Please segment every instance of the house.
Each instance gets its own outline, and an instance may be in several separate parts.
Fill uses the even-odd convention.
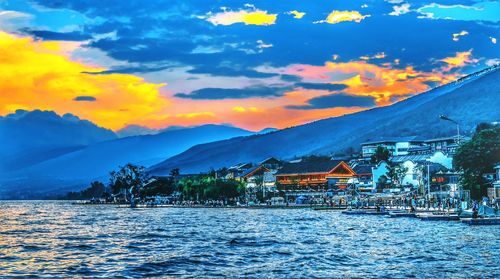
[[[500,199],[500,163],[498,163],[494,166],[495,174],[495,178],[492,184],[492,187],[488,188],[488,197],[492,199]]]
[[[247,182],[246,183],[246,187],[249,188],[262,186],[264,183],[264,174],[270,170],[268,169],[263,166],[259,165],[260,166],[255,166],[248,169],[243,173],[240,176],[241,181]]]
[[[228,173],[225,177],[225,179],[228,179],[241,180],[241,175],[247,171],[249,169],[253,167],[254,166],[250,163],[241,163],[237,164],[228,168]]]
[[[318,189],[326,189],[328,184],[327,177],[342,161],[327,161],[323,162],[307,162],[285,163],[281,169],[276,172],[276,182],[285,189],[296,186],[301,187],[310,187]]]
[[[356,188],[360,191],[367,191],[371,192],[374,188],[373,179],[373,175],[372,170],[374,167],[374,165],[368,164],[356,164],[352,166],[352,170],[354,171],[355,175],[354,174],[355,179],[354,183],[356,184]]]
[[[461,136],[460,137],[456,136],[452,136],[450,137],[444,137],[432,139],[425,140],[424,143],[428,147],[429,153],[434,153],[440,151],[445,154],[448,155],[452,155],[456,153],[458,146],[458,142],[462,143],[463,142],[468,141],[471,139],[469,137]]]
[[[366,142],[361,144],[362,148],[362,157],[369,158],[374,155],[378,147],[383,147],[387,149],[390,153],[393,156],[408,155],[410,150],[424,145],[424,141],[419,139],[415,136],[410,137],[404,137],[383,139],[374,141]]]
[[[277,170],[282,166],[282,162],[279,160],[273,157],[270,157],[259,163],[259,165],[263,166],[268,169],[271,170]]]

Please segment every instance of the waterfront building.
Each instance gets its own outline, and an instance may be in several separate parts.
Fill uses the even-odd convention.
[[[241,175],[247,171],[249,169],[253,167],[254,166],[250,163],[240,163],[238,164],[237,164],[228,168],[228,173],[225,177],[225,179],[233,179],[239,181],[241,180]]]
[[[354,173],[354,184],[356,185],[356,189],[361,192],[371,192],[375,189],[375,185],[373,182],[373,169],[376,165],[368,164],[359,164],[359,163],[352,166],[352,169]]]
[[[389,151],[392,156],[408,155],[410,150],[416,148],[421,147],[425,144],[423,140],[419,139],[415,136],[409,137],[389,138],[362,143],[362,157],[366,158],[370,158],[377,151],[377,147],[381,147],[385,148]]]
[[[440,151],[444,154],[449,155],[453,155],[456,153],[458,146],[458,142],[462,143],[471,139],[469,137],[461,136],[460,135],[460,139],[458,136],[452,136],[450,137],[444,137],[432,139],[425,140],[424,143],[428,150],[429,151],[427,152],[432,154]]]
[[[253,188],[261,186],[264,184],[264,176],[266,172],[269,172],[269,169],[268,169],[263,166],[259,165],[260,166],[255,166],[248,169],[243,173],[242,173],[240,177],[241,181],[245,182],[247,188]]]
[[[498,163],[494,166],[495,174],[495,178],[493,182],[492,183],[492,187],[488,188],[488,197],[492,199],[500,199],[500,163]]]

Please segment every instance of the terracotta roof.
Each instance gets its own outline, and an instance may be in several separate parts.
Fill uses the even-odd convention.
[[[338,164],[343,161],[337,160],[333,161],[319,162],[307,162],[289,163],[285,163],[281,169],[275,175],[286,174],[296,174],[301,173],[299,174],[314,173],[326,173],[330,171],[338,165]]]

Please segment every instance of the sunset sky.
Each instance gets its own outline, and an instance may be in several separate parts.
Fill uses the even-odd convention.
[[[169,1],[45,0],[0,0],[0,116],[12,113],[19,109],[30,110],[38,109],[73,114],[107,128],[117,130],[131,124],[154,128],[198,125],[208,123],[224,123],[252,130],[258,130],[268,127],[283,128],[325,118],[390,104],[477,70],[500,63],[499,38],[500,3],[484,1],[406,1],[400,0],[356,1],[352,0],[242,1],[174,0]]]

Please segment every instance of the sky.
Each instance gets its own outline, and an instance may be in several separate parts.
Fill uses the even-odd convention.
[[[175,0],[166,1],[38,0],[0,0],[0,116],[20,110],[50,110],[60,114],[70,113],[115,131],[132,124],[157,129],[173,126],[190,126],[211,123],[222,123],[256,131],[267,127],[284,128],[322,119],[391,104],[486,67],[500,63],[499,39],[500,1],[464,1],[344,0],[237,1]]]

